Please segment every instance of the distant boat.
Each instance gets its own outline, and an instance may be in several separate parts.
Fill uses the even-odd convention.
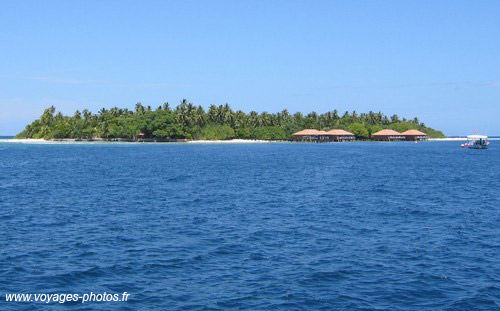
[[[488,145],[489,145],[488,136],[482,135],[471,135],[467,136],[467,143],[461,145],[461,147],[466,147],[472,149],[487,149]]]

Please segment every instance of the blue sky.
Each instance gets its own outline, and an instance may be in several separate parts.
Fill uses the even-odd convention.
[[[175,105],[183,98],[206,107],[228,103],[235,109],[276,112],[288,107],[290,112],[324,112],[335,109],[361,112],[378,111],[410,118],[417,116],[428,125],[442,130],[449,135],[469,134],[475,129],[489,135],[500,134],[500,1],[444,1],[379,1],[371,0],[319,1],[270,0],[234,1],[49,1],[7,1],[0,2],[0,135],[15,134],[40,115],[45,107],[54,105],[65,114],[72,114],[74,110],[86,108],[96,111],[101,108],[116,106],[133,108],[136,102],[157,107],[166,101]]]

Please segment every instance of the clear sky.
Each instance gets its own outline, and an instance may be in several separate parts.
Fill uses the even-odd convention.
[[[168,1],[7,1],[0,2],[0,135],[16,134],[52,104],[67,115],[85,107],[93,111],[114,106],[133,108],[136,102],[157,107],[166,101],[176,106],[183,97],[205,107],[228,103],[235,109],[276,112],[288,107],[290,112],[324,112],[335,109],[362,112],[377,111],[409,118],[417,116],[429,126],[442,130],[448,135],[468,134],[474,130],[489,135],[500,134],[500,0],[361,1],[306,0]]]

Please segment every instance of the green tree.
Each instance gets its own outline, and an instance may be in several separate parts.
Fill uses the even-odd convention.
[[[357,123],[353,123],[348,126],[348,131],[349,131],[355,135],[357,137],[363,138],[367,138],[369,137],[369,133],[368,131],[363,124]]]
[[[71,116],[65,116],[52,106],[44,110],[40,118],[27,125],[23,131],[16,136],[20,138],[91,138],[95,137],[108,138],[123,138],[132,139],[142,132],[147,138],[165,139],[172,138],[229,139],[234,137],[243,138],[268,139],[289,139],[293,133],[306,128],[325,129],[331,129],[336,128],[349,130],[361,138],[371,137],[372,133],[388,127],[401,132],[410,129],[417,129],[426,133],[431,137],[444,137],[444,133],[428,127],[417,118],[399,118],[396,114],[389,118],[380,112],[376,113],[372,111],[367,113],[345,112],[341,118],[336,109],[322,114],[311,112],[305,116],[300,112],[296,112],[292,116],[286,108],[276,113],[250,111],[248,114],[240,110],[234,112],[229,104],[216,106],[212,104],[205,113],[203,106],[195,106],[184,98],[178,106],[172,109],[167,102],[153,111],[150,106],[145,107],[140,103],[136,103],[134,111],[124,108],[113,107],[109,109],[103,108],[95,115],[87,109],[78,110]]]

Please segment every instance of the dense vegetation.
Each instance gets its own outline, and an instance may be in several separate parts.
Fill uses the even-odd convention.
[[[53,107],[47,108],[39,119],[27,126],[24,131],[17,135],[18,138],[42,138],[46,139],[69,138],[80,139],[101,138],[108,139],[119,138],[134,139],[139,135],[144,138],[165,139],[183,138],[192,139],[229,139],[233,138],[256,139],[285,139],[290,138],[292,133],[307,128],[312,128],[324,130],[333,129],[344,129],[353,133],[359,138],[370,138],[372,133],[385,128],[390,128],[400,132],[409,129],[417,129],[426,133],[431,137],[444,137],[443,133],[427,127],[416,118],[409,120],[394,115],[389,118],[380,112],[376,113],[372,112],[367,113],[345,112],[342,116],[335,110],[322,114],[312,112],[304,116],[300,111],[292,115],[286,110],[273,114],[265,112],[259,113],[253,111],[248,114],[240,110],[234,112],[228,104],[219,106],[211,105],[207,112],[200,106],[196,106],[184,100],[173,110],[167,102],[153,110],[150,106],[144,106],[140,103],[136,104],[135,111],[115,107],[108,110],[103,108],[96,115],[87,110],[76,111],[72,117],[64,115]]]

